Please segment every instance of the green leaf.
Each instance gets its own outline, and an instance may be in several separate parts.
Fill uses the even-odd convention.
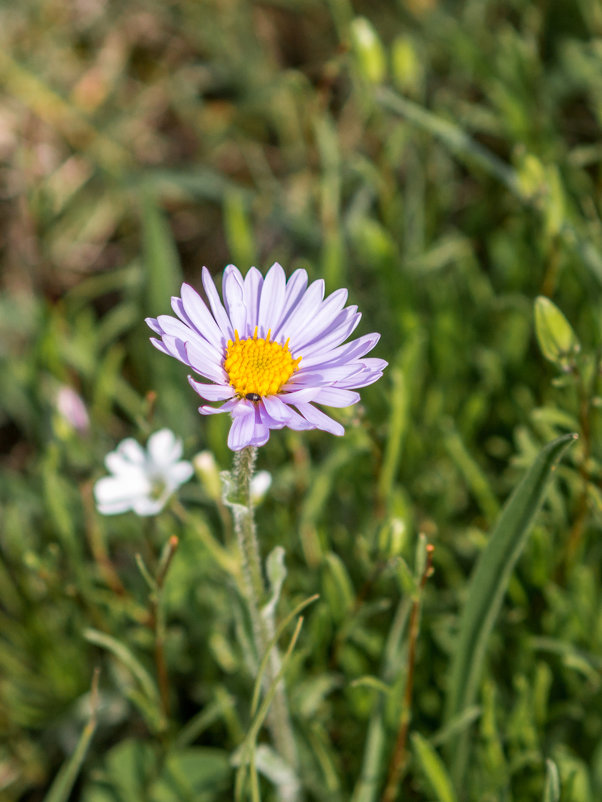
[[[446,720],[452,719],[474,703],[479,684],[489,636],[496,620],[511,574],[529,534],[534,517],[543,499],[546,486],[562,454],[576,438],[576,434],[568,434],[545,446],[507,502],[472,575],[467,598],[461,616],[456,648],[452,658],[451,677],[446,705]],[[465,732],[453,745],[453,770],[456,789],[461,784],[469,753],[469,733]]]
[[[151,797],[152,802],[209,802],[218,798],[218,791],[225,791],[232,770],[228,754],[221,749],[202,747],[192,747],[169,754],[159,780],[152,786]]]
[[[248,218],[248,204],[245,196],[238,190],[228,190],[224,197],[224,225],[228,247],[234,262],[244,270],[256,262],[256,247],[251,224]]]
[[[178,290],[182,281],[182,274],[177,251],[168,223],[162,211],[149,193],[144,193],[142,201],[142,228],[144,261],[148,275],[147,292],[148,314],[155,315],[165,313],[168,309],[171,296]]]
[[[582,348],[571,326],[563,314],[551,300],[543,296],[539,296],[536,300],[534,309],[536,334],[539,346],[545,358],[564,370],[570,368],[575,356]]]
[[[141,300],[142,308],[141,319],[149,315],[153,316],[169,312],[171,297],[178,292],[182,282],[182,273],[176,246],[166,218],[151,194],[147,192],[142,195],[141,218],[144,262],[148,279],[144,286],[144,296]],[[184,372],[175,360],[159,355],[149,346],[146,352],[152,370],[153,388],[157,391],[159,408],[167,420],[177,421],[179,430],[184,431],[193,427],[196,404],[193,396],[190,396]]]
[[[546,759],[546,780],[544,792],[543,802],[560,802],[560,783],[558,769],[555,763],[551,759]]]
[[[44,802],[67,802],[86,755],[96,728],[96,711],[95,707],[96,687],[98,672],[96,672],[91,696],[93,701],[90,717],[81,734],[74,751],[61,768],[53,782],[51,787],[44,799]]]
[[[115,638],[92,628],[88,628],[83,633],[86,640],[112,653],[121,663],[127,667],[138,682],[146,697],[153,702],[158,702],[158,693],[154,682],[150,675],[130,650],[121,642]]]
[[[351,610],[354,599],[353,585],[343,562],[335,553],[329,552],[326,556],[324,563],[324,570],[322,583],[324,596],[334,621],[342,621],[346,614]]]
[[[262,610],[262,614],[266,620],[273,619],[274,613],[279,600],[283,584],[287,574],[286,566],[284,562],[285,556],[285,552],[284,548],[280,546],[276,546],[270,553],[266,561],[266,572],[269,582],[271,593],[271,597]]]
[[[145,800],[152,802],[210,802],[218,797],[225,789],[232,771],[228,754],[221,749],[202,747],[191,747],[168,752],[164,761],[158,759],[160,754],[150,743],[140,740],[126,739],[111,749],[105,760],[104,770],[87,785],[83,793],[84,802],[116,801]]]
[[[452,783],[446,768],[436,751],[424,738],[415,732],[411,737],[412,742],[416,756],[426,779],[436,799],[440,802],[457,802],[457,798],[453,789]]]

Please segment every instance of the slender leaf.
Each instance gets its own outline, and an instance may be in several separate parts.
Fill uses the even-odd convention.
[[[94,734],[97,724],[96,719],[97,689],[99,672],[97,668],[92,683],[90,717],[84,728],[74,751],[61,768],[53,782],[51,787],[44,799],[44,802],[66,802],[69,798],[73,786],[81,768]]]
[[[414,751],[426,779],[434,794],[436,799],[440,802],[457,802],[457,798],[453,788],[452,783],[444,763],[430,743],[417,733],[414,733],[411,737]]]
[[[110,652],[127,667],[138,682],[141,688],[148,699],[154,701],[158,701],[158,693],[154,682],[150,675],[134,655],[123,643],[108,635],[92,628],[84,630],[84,636],[86,640]]]
[[[146,316],[168,313],[170,297],[179,292],[182,281],[182,273],[175,243],[166,218],[150,193],[144,193],[142,197],[141,215],[144,262],[148,279],[144,286],[144,296],[141,300],[141,320]],[[166,418],[179,421],[182,432],[193,425],[196,404],[185,379],[185,374],[176,362],[157,355],[149,346],[145,353],[152,368],[153,388],[157,391],[159,409],[165,413]]]
[[[147,291],[148,313],[156,315],[166,312],[166,304],[171,296],[179,287],[182,279],[182,275],[177,252],[166,218],[150,194],[144,193],[142,203],[142,227],[144,254],[144,262],[147,269],[148,277]]]
[[[544,447],[527,473],[508,500],[472,575],[467,599],[461,616],[457,646],[452,658],[451,677],[446,706],[447,721],[456,716],[474,703],[481,675],[488,639],[496,619],[514,567],[528,536],[536,512],[541,504],[548,481],[565,449],[577,438],[575,434],[567,434]],[[465,731],[453,746],[453,770],[456,787],[461,783],[468,758],[469,746],[469,733]]]
[[[546,762],[546,780],[544,792],[543,802],[560,802],[560,784],[558,768],[552,760],[548,759]]]

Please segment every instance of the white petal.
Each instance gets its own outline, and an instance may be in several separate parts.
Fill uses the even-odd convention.
[[[233,400],[227,401],[219,407],[213,407],[206,405],[198,407],[199,414],[205,415],[220,414],[220,413],[232,411],[241,402],[238,398],[234,398]]]
[[[182,443],[171,430],[165,428],[152,434],[147,443],[147,450],[152,464],[156,467],[163,467],[179,460],[182,454]]]
[[[222,293],[226,309],[231,322],[234,329],[239,332],[239,336],[245,336],[241,333],[246,330],[246,320],[247,316],[244,302],[243,293],[244,283],[240,273],[234,265],[228,265],[225,269],[222,281]]]
[[[290,315],[279,323],[273,333],[273,339],[280,338],[291,338],[291,350],[294,350],[294,340],[295,336],[301,335],[311,323],[312,318],[317,314],[324,294],[324,281],[320,279],[311,284],[298,303],[291,311]]]
[[[341,408],[351,406],[360,400],[360,394],[347,389],[341,389],[333,387],[325,387],[320,389],[313,402],[328,406]]]
[[[275,421],[285,423],[288,419],[289,415],[289,411],[286,404],[285,404],[276,396],[267,396],[263,398],[263,403],[267,412]]]
[[[317,428],[331,433],[338,436],[344,435],[344,427],[339,423],[308,403],[300,402],[295,405],[301,414],[311,423]]]
[[[163,494],[160,498],[156,499],[150,497],[141,497],[135,500],[132,506],[133,511],[138,515],[144,517],[158,514],[164,507],[169,495]]]
[[[211,313],[198,293],[189,284],[183,284],[181,288],[182,302],[185,313],[195,327],[215,348],[219,349],[225,347],[228,338],[222,333]]]
[[[223,358],[223,349],[220,345],[216,346],[215,344],[204,337],[198,332],[180,320],[169,315],[161,315],[157,319],[163,333],[164,338],[167,335],[188,344],[193,343],[204,352],[208,354],[208,358],[217,361]]]
[[[258,318],[259,336],[266,337],[268,330],[273,332],[281,315],[285,297],[285,293],[286,277],[283,269],[278,263],[274,263],[266,275],[261,294]]]
[[[231,398],[234,396],[235,392],[231,385],[219,384],[209,384],[196,381],[190,375],[188,377],[189,382],[195,391],[200,397],[213,402],[226,400]]]
[[[341,312],[337,319],[330,328],[323,332],[320,337],[312,339],[311,343],[303,347],[302,351],[305,359],[310,358],[316,354],[326,352],[340,345],[355,329],[359,323],[361,318],[361,314],[354,311],[357,308],[352,306]]]
[[[260,272],[255,267],[251,267],[245,276],[244,285],[244,301],[247,313],[246,322],[246,329],[244,333],[239,331],[240,337],[244,339],[253,335],[255,326],[258,325],[259,309],[260,301],[264,279]]]
[[[151,487],[150,482],[144,474],[140,473],[135,473],[130,475],[117,477],[104,477],[98,480],[94,486],[94,495],[97,505],[101,504],[126,503],[130,506],[137,497],[150,493]]]
[[[291,403],[296,404],[300,401],[307,402],[312,401],[318,393],[320,388],[313,386],[309,387],[303,387],[299,389],[294,389],[289,392],[281,392],[279,396],[282,401],[287,404]]]
[[[331,294],[322,304],[302,333],[295,337],[294,341],[295,349],[300,350],[304,349],[306,345],[320,338],[324,332],[329,330],[339,316],[347,299],[348,294],[346,289],[341,289]]]
[[[346,364],[365,355],[375,346],[380,338],[380,334],[372,333],[358,338],[350,342],[332,349],[331,351],[323,353],[317,353],[311,356],[304,357],[301,364],[306,368],[317,366],[325,366]]]
[[[120,500],[112,502],[97,502],[96,504],[98,512],[103,515],[110,515],[121,514],[133,509],[133,502],[130,498],[126,500]]]
[[[198,342],[187,342],[185,349],[186,355],[188,359],[188,363],[198,374],[219,384],[223,384],[227,382],[228,378],[223,368],[221,360],[219,361],[214,358],[213,354],[206,349]]]
[[[166,477],[168,486],[173,490],[188,481],[192,477],[194,470],[193,465],[187,461],[180,461],[170,466]]]
[[[168,354],[187,365],[190,365],[189,359],[186,353],[186,343],[182,340],[169,335],[165,334],[163,336],[163,344]]]
[[[232,450],[237,451],[249,445],[252,441],[255,430],[255,412],[253,408],[247,409],[242,413],[234,416],[228,437],[228,447]]]
[[[361,371],[361,365],[358,363],[353,363],[331,367],[327,365],[323,368],[316,366],[312,368],[303,368],[303,360],[299,371],[293,375],[284,388],[292,390],[308,386],[324,386],[334,384],[349,378]]]
[[[276,327],[278,329],[283,321],[285,321],[290,312],[299,303],[305,292],[308,282],[308,275],[306,269],[300,268],[293,272],[286,285],[285,299],[281,315]]]
[[[169,356],[175,356],[171,352],[165,345],[162,341],[158,340],[155,338],[150,338],[150,342],[156,349],[165,354]]]
[[[145,452],[141,445],[132,438],[126,438],[120,443],[115,451],[108,454],[105,459],[105,464],[108,470],[113,473],[125,473],[129,472],[132,466],[142,466],[145,464],[146,456]]]
[[[202,282],[209,301],[212,313],[222,333],[227,340],[234,338],[233,328],[212,279],[211,275],[206,267],[203,267],[202,274]]]

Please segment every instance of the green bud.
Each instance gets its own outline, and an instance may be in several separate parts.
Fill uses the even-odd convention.
[[[413,41],[409,36],[401,35],[394,40],[391,52],[391,58],[393,77],[394,82],[404,94],[415,96],[421,93],[424,82],[424,75],[423,64],[417,52]]]
[[[565,371],[569,371],[574,363],[574,356],[582,350],[578,339],[571,326],[563,314],[553,302],[544,296],[538,296],[534,306],[536,336],[541,350],[545,358],[552,362]]]
[[[220,472],[214,457],[210,451],[205,450],[196,455],[193,460],[193,464],[196,472],[208,496],[215,502],[220,502],[222,495],[222,487],[220,477]]]
[[[362,75],[369,83],[378,84],[385,80],[386,64],[384,47],[371,23],[365,17],[356,17],[351,24],[350,31],[352,44],[359,70]]]
[[[405,522],[400,518],[394,517],[383,526],[379,533],[379,549],[382,554],[388,558],[395,557],[401,555],[405,547],[407,539],[407,528]]]

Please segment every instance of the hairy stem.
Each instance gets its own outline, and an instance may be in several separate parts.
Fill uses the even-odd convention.
[[[252,625],[257,657],[261,659],[275,633],[273,614],[265,616],[261,609],[266,599],[266,590],[262,572],[260,555],[256,532],[250,486],[256,458],[256,449],[248,446],[236,454],[233,473],[234,493],[233,502],[234,526],[243,560],[243,576],[245,593]],[[288,708],[284,685],[280,680],[277,687],[267,719],[269,729],[277,751],[295,773],[297,768],[297,753]],[[269,687],[280,671],[281,663],[277,647],[271,649],[265,680],[265,688]],[[296,802],[300,799],[299,786],[297,782],[278,787],[283,802]]]

